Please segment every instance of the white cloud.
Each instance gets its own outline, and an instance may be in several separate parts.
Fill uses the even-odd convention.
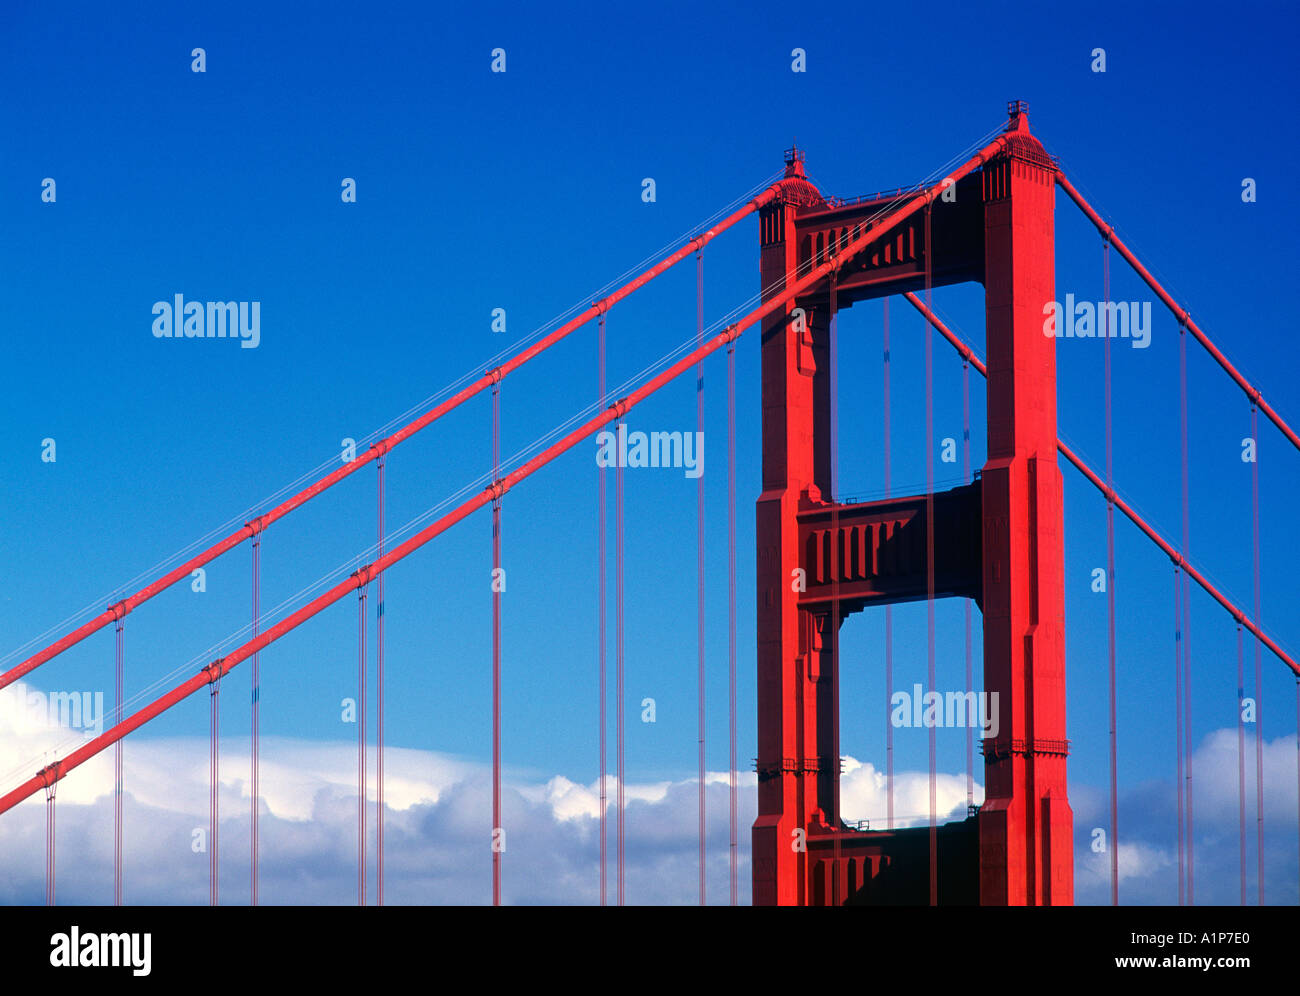
[[[490,771],[485,764],[427,751],[391,748],[386,751],[386,895],[390,903],[481,903],[490,896]],[[356,848],[355,743],[263,738],[261,845],[262,900],[272,903],[354,903]],[[126,897],[129,902],[204,903],[207,898],[207,855],[192,851],[193,831],[208,828],[208,746],[205,737],[128,740],[125,747]],[[503,897],[509,903],[590,903],[598,900],[598,784],[569,777],[506,769],[502,799],[508,846],[503,859]],[[631,903],[693,903],[698,891],[698,780],[684,779],[627,782],[626,896]],[[58,788],[58,892],[61,903],[103,903],[111,900],[112,756],[108,751],[71,774]],[[1237,901],[1237,731],[1209,733],[1195,752],[1198,901]],[[1176,849],[1172,778],[1127,787],[1121,800],[1120,875],[1123,901],[1165,903],[1176,901]],[[222,741],[221,833],[222,899],[234,903],[248,901],[250,760],[246,739]],[[43,897],[44,807],[39,795],[0,818],[0,903],[36,903]],[[1295,739],[1281,737],[1264,745],[1271,874],[1295,878]],[[1075,780],[1076,900],[1105,903],[1109,897],[1109,857],[1092,853],[1090,829],[1107,825],[1104,793]],[[706,776],[707,883],[712,902],[728,895],[728,773],[710,770]],[[845,818],[883,827],[886,810],[885,775],[871,763],[846,756],[840,788]],[[7,772],[6,789],[40,765],[31,759],[69,741],[69,730],[19,730],[0,713],[0,772]],[[896,825],[923,825],[929,818],[929,781],[926,772],[899,771],[895,781]],[[756,775],[741,771],[738,848],[741,901],[748,902],[750,829],[755,816]],[[966,774],[939,772],[935,782],[940,821],[965,816]],[[614,897],[614,778],[606,781],[609,834],[609,897]],[[373,900],[374,762],[372,750],[368,810]],[[1254,740],[1247,740],[1247,782],[1253,782]],[[1254,789],[1248,793],[1248,818],[1254,817]],[[983,786],[975,784],[974,802],[983,803]]]
[[[1194,887],[1197,904],[1238,904],[1241,890],[1237,729],[1225,728],[1207,733],[1192,754]],[[1165,771],[1138,785],[1121,785],[1119,804],[1119,875],[1121,903],[1172,905],[1178,902],[1178,818],[1172,756]],[[1265,822],[1264,842],[1266,902],[1272,889],[1279,900],[1293,897],[1298,868],[1295,845],[1297,828],[1296,741],[1293,734],[1263,742]],[[1093,828],[1109,829],[1109,793],[1076,786],[1071,788],[1075,817],[1076,903],[1108,903],[1110,899],[1110,854],[1092,852]],[[1255,742],[1252,731],[1245,736],[1245,761],[1248,898],[1256,896],[1256,841]]]
[[[847,821],[869,820],[872,829],[885,829],[888,812],[888,791],[886,775],[871,764],[846,756],[843,760],[840,790],[842,816]],[[895,772],[894,785],[895,827],[899,828],[928,824],[930,808],[929,797],[929,777],[927,772]],[[936,809],[938,822],[965,819],[967,796],[967,775],[938,772],[936,776]],[[983,803],[983,787],[977,780],[973,786],[973,799],[975,806]]]
[[[386,899],[391,903],[481,903],[490,896],[490,770],[486,765],[431,752],[391,748],[386,750]],[[262,742],[261,897],[268,903],[348,903],[356,901],[356,745],[264,737]],[[194,831],[208,828],[208,745],[205,738],[129,739],[125,751],[125,890],[127,902],[202,903],[207,899],[207,854],[193,851]],[[503,859],[503,898],[510,903],[588,903],[598,901],[598,784],[508,771],[503,774],[503,820],[508,844]],[[698,779],[630,781],[626,784],[626,898],[633,903],[694,903],[698,893]],[[63,903],[104,903],[111,897],[112,759],[109,751],[70,774],[58,792],[58,897]],[[232,738],[221,742],[220,848],[222,901],[247,903],[250,838],[248,741]],[[34,903],[43,895],[44,808],[39,796],[0,818],[0,902]],[[707,882],[712,902],[725,901],[729,893],[728,772],[706,773]],[[844,791],[849,814],[884,812],[883,778],[869,765],[846,757]],[[750,828],[755,816],[756,774],[739,771],[738,858],[741,902],[748,902]],[[48,746],[46,733],[0,731],[6,748],[6,768]],[[898,776],[900,815],[928,799],[927,776],[906,771]],[[616,779],[607,774],[609,897],[614,900]],[[941,814],[965,806],[965,776],[939,776]],[[368,806],[370,876],[373,884],[374,776],[372,750]]]

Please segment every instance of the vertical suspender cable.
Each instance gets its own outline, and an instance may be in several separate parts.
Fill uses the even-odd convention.
[[[358,589],[358,666],[359,696],[357,712],[358,716],[358,809],[357,813],[358,845],[358,906],[366,905],[366,774],[366,725],[367,707],[366,684],[366,596],[368,585],[363,583]]]
[[[492,552],[493,564],[491,589],[492,595],[492,751],[493,758],[492,791],[492,897],[494,906],[500,906],[500,860],[504,844],[501,817],[501,602],[501,548],[500,541],[501,519],[501,499],[499,495],[492,501]],[[492,397],[492,444],[493,482],[500,480],[499,418],[500,382],[493,384]]]
[[[1103,288],[1105,307],[1104,381],[1106,482],[1108,490],[1106,508],[1107,552],[1107,574],[1109,726],[1110,826],[1110,889],[1112,906],[1118,905],[1118,844],[1117,741],[1115,607],[1115,589],[1113,466],[1112,359],[1110,313],[1109,309],[1110,293],[1109,239],[1103,238]]]
[[[120,740],[115,745],[114,755],[115,775],[114,808],[114,905],[122,906],[123,888],[123,744]],[[116,649],[114,725],[119,724],[122,719],[123,697],[124,647],[123,618],[119,615],[116,621]]]
[[[599,785],[599,865],[600,905],[607,905],[607,791],[606,782],[607,686],[606,583],[607,563],[606,540],[607,529],[606,488],[606,468],[598,465],[598,603]],[[603,408],[606,399],[605,374],[605,317],[602,311],[598,321],[598,394]]]
[[[1182,586],[1181,569],[1175,565],[1174,574],[1174,585],[1175,687],[1177,830],[1178,854],[1178,905],[1183,906],[1186,901],[1185,807],[1184,749],[1182,691],[1183,656],[1181,635],[1182,612],[1181,606]]]
[[[894,767],[892,714],[893,654],[892,603],[885,606],[885,700],[887,823],[887,829],[894,829]],[[890,324],[889,301],[887,296],[883,302],[883,452],[884,494],[886,498],[890,497],[891,469],[890,437]]]
[[[970,443],[970,422],[969,359],[963,356],[962,373],[963,417],[963,481],[970,485],[972,478]],[[974,693],[972,653],[972,600],[968,598],[964,600],[965,648],[965,687],[968,692]],[[973,808],[974,733],[972,725],[968,723],[966,727],[967,791],[967,810],[968,816]]]
[[[55,822],[56,812],[55,799],[58,783],[57,778],[49,778],[46,787],[46,906],[55,906],[55,873],[56,869],[55,850],[56,837],[55,832]]]
[[[1183,674],[1184,688],[1183,697],[1184,719],[1183,725],[1185,741],[1184,748],[1184,762],[1186,785],[1185,799],[1186,805],[1187,897],[1187,905],[1194,905],[1194,818],[1193,795],[1193,754],[1194,746],[1191,715],[1191,668],[1192,658],[1190,650],[1190,582],[1184,572],[1183,621],[1183,645],[1184,661]]]
[[[735,341],[728,344],[727,359],[728,369],[728,656],[729,710],[729,811],[730,841],[729,845],[730,905],[738,905],[738,796],[737,773],[737,703],[736,571],[736,413]]]
[[[219,901],[219,709],[220,677],[209,685],[210,693],[210,830],[209,834],[210,880],[210,905],[217,906]]]
[[[839,580],[843,565],[843,546],[839,528],[838,445],[837,271],[832,269],[829,275],[829,356],[828,385],[830,416],[830,500],[832,504],[831,534],[833,550],[830,568],[832,593],[828,622],[832,665],[832,714],[836,731],[836,753],[823,761],[832,766],[833,850],[831,901],[833,905],[843,905],[848,898],[841,890],[841,884],[845,879],[841,854],[840,765],[838,750],[839,694]]]
[[[1263,768],[1262,688],[1261,651],[1259,639],[1255,638],[1254,670],[1257,824],[1257,905],[1264,905],[1264,855],[1263,832],[1264,802]],[[1254,621],[1258,630],[1260,624],[1261,593],[1260,572],[1259,460],[1258,413],[1256,403],[1251,403],[1251,435],[1254,446],[1252,470],[1253,556]]]
[[[699,783],[698,789],[699,877],[699,905],[706,905],[705,850],[706,817],[705,780],[705,576],[704,477],[702,473],[697,479],[697,582],[698,714],[697,718]],[[703,267],[702,252],[697,250],[697,325],[696,348],[703,344]],[[703,361],[697,364],[696,408],[697,422],[697,439],[703,436],[703,396],[704,384]]]
[[[1244,720],[1243,714],[1244,702],[1244,679],[1243,638],[1241,624],[1237,623],[1237,676],[1238,694],[1237,707],[1238,757],[1239,848],[1240,905],[1246,905],[1247,899],[1245,814],[1246,810]]]
[[[1183,708],[1184,762],[1186,785],[1185,798],[1186,814],[1185,829],[1187,890],[1186,897],[1188,905],[1194,905],[1193,736],[1191,718],[1191,669],[1192,659],[1190,651],[1190,581],[1183,572],[1182,612],[1181,629],[1183,656]],[[1189,486],[1186,327],[1180,322],[1179,346],[1181,450],[1182,554],[1185,563],[1188,555],[1189,539]]]
[[[259,653],[252,654],[251,695],[251,824],[250,853],[251,905],[255,906],[259,903],[258,876],[259,816],[260,798],[260,678]],[[260,600],[260,524],[251,537],[251,637],[256,638],[259,634]]]
[[[615,510],[616,610],[616,853],[616,903],[623,907],[625,898],[624,857],[625,822],[624,675],[624,532],[623,528],[624,508],[624,475],[623,460],[616,460]],[[626,424],[621,418],[618,423],[618,436],[620,441],[626,437]]]
[[[377,763],[376,840],[376,903],[381,907],[384,903],[384,706],[384,644],[385,614],[384,573],[379,571],[377,583],[377,620],[376,653],[377,664],[376,711]],[[385,468],[386,456],[381,454],[377,461],[377,529],[378,537],[377,558],[383,558],[385,543]]]
[[[927,690],[934,691],[936,682],[935,661],[935,597],[933,439],[933,335],[931,323],[927,319],[924,323],[925,350],[926,412],[924,453],[926,462],[926,559],[927,581]],[[930,831],[929,836],[930,889],[930,905],[938,906],[937,767],[937,743],[935,726],[930,724],[928,734],[929,802]],[[931,239],[931,224],[932,204],[927,204],[925,214],[925,298],[927,311],[932,309],[931,295],[933,246]]]

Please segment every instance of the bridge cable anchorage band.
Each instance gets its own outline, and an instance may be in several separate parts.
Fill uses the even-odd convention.
[[[265,516],[259,516],[245,523],[245,528],[250,530],[250,537],[255,537],[265,530]]]
[[[224,658],[218,658],[203,668],[203,672],[208,675],[208,684],[211,685],[219,683],[222,673]]]
[[[631,406],[629,402],[629,398],[625,396],[612,403],[609,407],[614,413],[617,418],[621,418],[630,410]]]
[[[506,485],[504,478],[499,478],[489,485],[489,489],[492,495],[492,502],[500,502],[509,489]]]
[[[737,323],[732,323],[726,327],[723,333],[726,342],[733,343],[741,334]]]
[[[365,588],[374,577],[374,563],[364,565],[352,574],[351,577],[356,580],[356,588],[360,590]]]
[[[485,375],[489,378],[491,385],[498,385],[503,379],[502,366],[496,366],[485,371]]]
[[[43,768],[37,773],[42,782],[42,786],[51,798],[61,777],[60,772],[62,762],[56,760],[49,765]]]
[[[129,610],[127,606],[127,600],[124,599],[107,607],[107,611],[111,612],[115,621],[120,621],[128,614]]]
[[[386,437],[385,439],[370,444],[369,449],[375,451],[377,457],[383,457],[390,451],[391,445]]]
[[[608,313],[610,306],[606,297],[598,300],[592,301],[590,307],[596,310],[598,316],[602,316]]]

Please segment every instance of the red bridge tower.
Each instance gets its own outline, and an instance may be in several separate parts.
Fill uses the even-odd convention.
[[[1064,672],[1062,479],[1057,463],[1055,340],[1043,334],[1044,303],[1054,299],[1054,162],[1029,131],[1024,105],[1013,101],[1003,150],[955,184],[953,201],[937,198],[924,210],[888,229],[839,270],[834,295],[826,282],[764,320],[762,336],[763,490],[757,502],[758,753],[759,813],[753,828],[753,900],[756,905],[929,902],[930,830],[856,831],[839,818],[839,703],[834,628],[862,608],[928,597],[927,533],[933,528],[934,595],[973,597],[983,612],[984,691],[998,693],[998,736],[983,741],[986,798],[977,815],[938,828],[938,898],[940,903],[1059,905],[1073,902],[1072,815],[1068,802]],[[923,288],[928,264],[933,286],[978,280],[986,291],[988,461],[976,483],[933,495],[836,506],[830,488],[829,328],[831,308]],[[830,204],[805,177],[800,153],[790,151],[781,196],[760,211],[761,283],[767,301],[796,279],[798,270],[847,245],[892,198]],[[804,591],[791,581],[804,571]]]

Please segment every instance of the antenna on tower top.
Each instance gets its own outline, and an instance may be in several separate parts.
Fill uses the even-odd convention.
[[[784,151],[785,177],[798,176],[804,176],[803,164],[805,159],[805,152],[797,147],[796,143],[790,148]]]

